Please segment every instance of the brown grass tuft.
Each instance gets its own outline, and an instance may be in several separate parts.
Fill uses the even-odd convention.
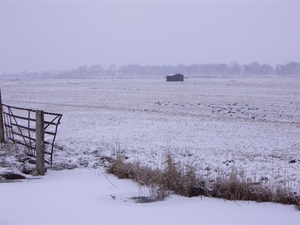
[[[261,182],[249,182],[250,179],[242,179],[238,177],[237,168],[233,167],[229,178],[221,174],[214,180],[207,183],[203,176],[197,172],[197,167],[192,164],[186,166],[179,162],[175,162],[173,154],[168,150],[163,157],[161,168],[151,168],[146,166],[142,166],[141,162],[137,161],[133,162],[126,162],[125,157],[123,157],[119,148],[107,171],[107,172],[115,175],[121,179],[130,179],[136,182],[140,185],[149,187],[152,197],[154,197],[161,200],[167,197],[172,193],[187,197],[200,196],[204,195],[205,196],[221,198],[231,200],[239,200],[263,202],[273,202],[285,204],[294,204],[299,211],[300,209],[300,195],[285,187],[275,186]]]

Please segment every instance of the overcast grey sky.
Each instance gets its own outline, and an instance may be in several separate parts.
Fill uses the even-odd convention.
[[[120,66],[128,64],[153,65],[175,65],[182,63],[188,65],[196,63],[229,63],[233,60],[245,65],[254,61],[261,63],[268,63],[274,66],[278,63],[286,63],[292,61],[300,62],[300,1],[124,1],[11,1],[1,0],[0,6],[1,10],[1,58],[0,73],[31,72],[47,70],[64,70],[86,65],[100,64],[106,69],[111,63]]]

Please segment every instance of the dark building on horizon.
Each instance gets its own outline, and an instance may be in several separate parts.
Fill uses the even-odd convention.
[[[177,73],[178,74],[171,75],[167,75],[166,77],[166,81],[169,82],[183,82],[184,80],[184,75]]]

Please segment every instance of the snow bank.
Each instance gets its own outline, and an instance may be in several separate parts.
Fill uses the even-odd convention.
[[[127,180],[119,180],[109,174],[105,176],[98,170],[76,169],[77,170],[53,171],[49,171],[46,176],[38,180],[30,180],[19,183],[1,183],[1,206],[0,223],[3,224],[299,224],[300,221],[299,212],[295,210],[293,206],[284,206],[279,204],[265,203],[243,202],[239,201],[235,202],[208,198],[204,197],[201,201],[200,197],[186,198],[172,195],[168,200],[151,203],[134,203],[130,198],[147,194],[147,190],[138,186]],[[111,195],[115,195],[116,199],[112,199]]]

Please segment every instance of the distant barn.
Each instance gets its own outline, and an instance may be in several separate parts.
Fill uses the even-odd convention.
[[[175,81],[183,82],[184,80],[184,75],[178,73],[173,75],[169,75],[166,77],[166,81],[168,82],[172,81],[170,82]]]

